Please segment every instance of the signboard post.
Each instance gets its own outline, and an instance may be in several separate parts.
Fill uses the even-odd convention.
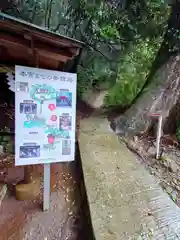
[[[48,163],[46,164],[44,164],[44,186],[43,201],[43,211],[47,211],[49,210],[50,200],[50,164]]]
[[[76,74],[25,67],[20,66],[16,66],[15,73],[15,133],[15,165],[18,166],[23,165],[44,164],[44,203],[43,207],[44,211],[49,209],[50,187],[50,163],[73,161],[75,157],[75,140],[76,118],[76,86],[77,82],[76,78]]]

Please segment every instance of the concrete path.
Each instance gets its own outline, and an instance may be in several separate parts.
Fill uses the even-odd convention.
[[[139,240],[144,239],[171,240],[180,239],[180,210],[175,204],[161,188],[156,181],[154,177],[150,175],[138,161],[135,155],[128,150],[123,144],[119,142],[116,135],[109,129],[107,120],[105,119],[91,117],[87,119],[82,120],[81,124],[80,139],[80,148],[85,181],[93,226],[96,240],[132,240],[136,239]]]

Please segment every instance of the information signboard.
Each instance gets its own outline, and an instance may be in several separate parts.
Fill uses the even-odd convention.
[[[16,66],[15,73],[15,151],[15,162],[16,166],[21,165],[44,164],[58,162],[73,161],[75,153],[76,104],[76,91],[77,79],[76,74],[27,67],[21,66]]]

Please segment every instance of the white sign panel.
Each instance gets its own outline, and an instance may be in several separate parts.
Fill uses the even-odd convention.
[[[15,165],[21,165],[42,164],[56,162],[73,161],[75,153],[75,139],[76,117],[76,85],[77,83],[76,74],[33,68],[18,66],[16,66],[15,73],[15,153]]]

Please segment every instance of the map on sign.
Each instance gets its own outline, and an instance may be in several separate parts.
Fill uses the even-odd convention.
[[[15,98],[16,128],[15,144],[16,146],[16,165],[24,165],[55,162],[70,161],[74,160],[75,144],[75,133],[76,111],[76,75],[69,73],[59,72],[40,69],[16,66],[15,77]]]

